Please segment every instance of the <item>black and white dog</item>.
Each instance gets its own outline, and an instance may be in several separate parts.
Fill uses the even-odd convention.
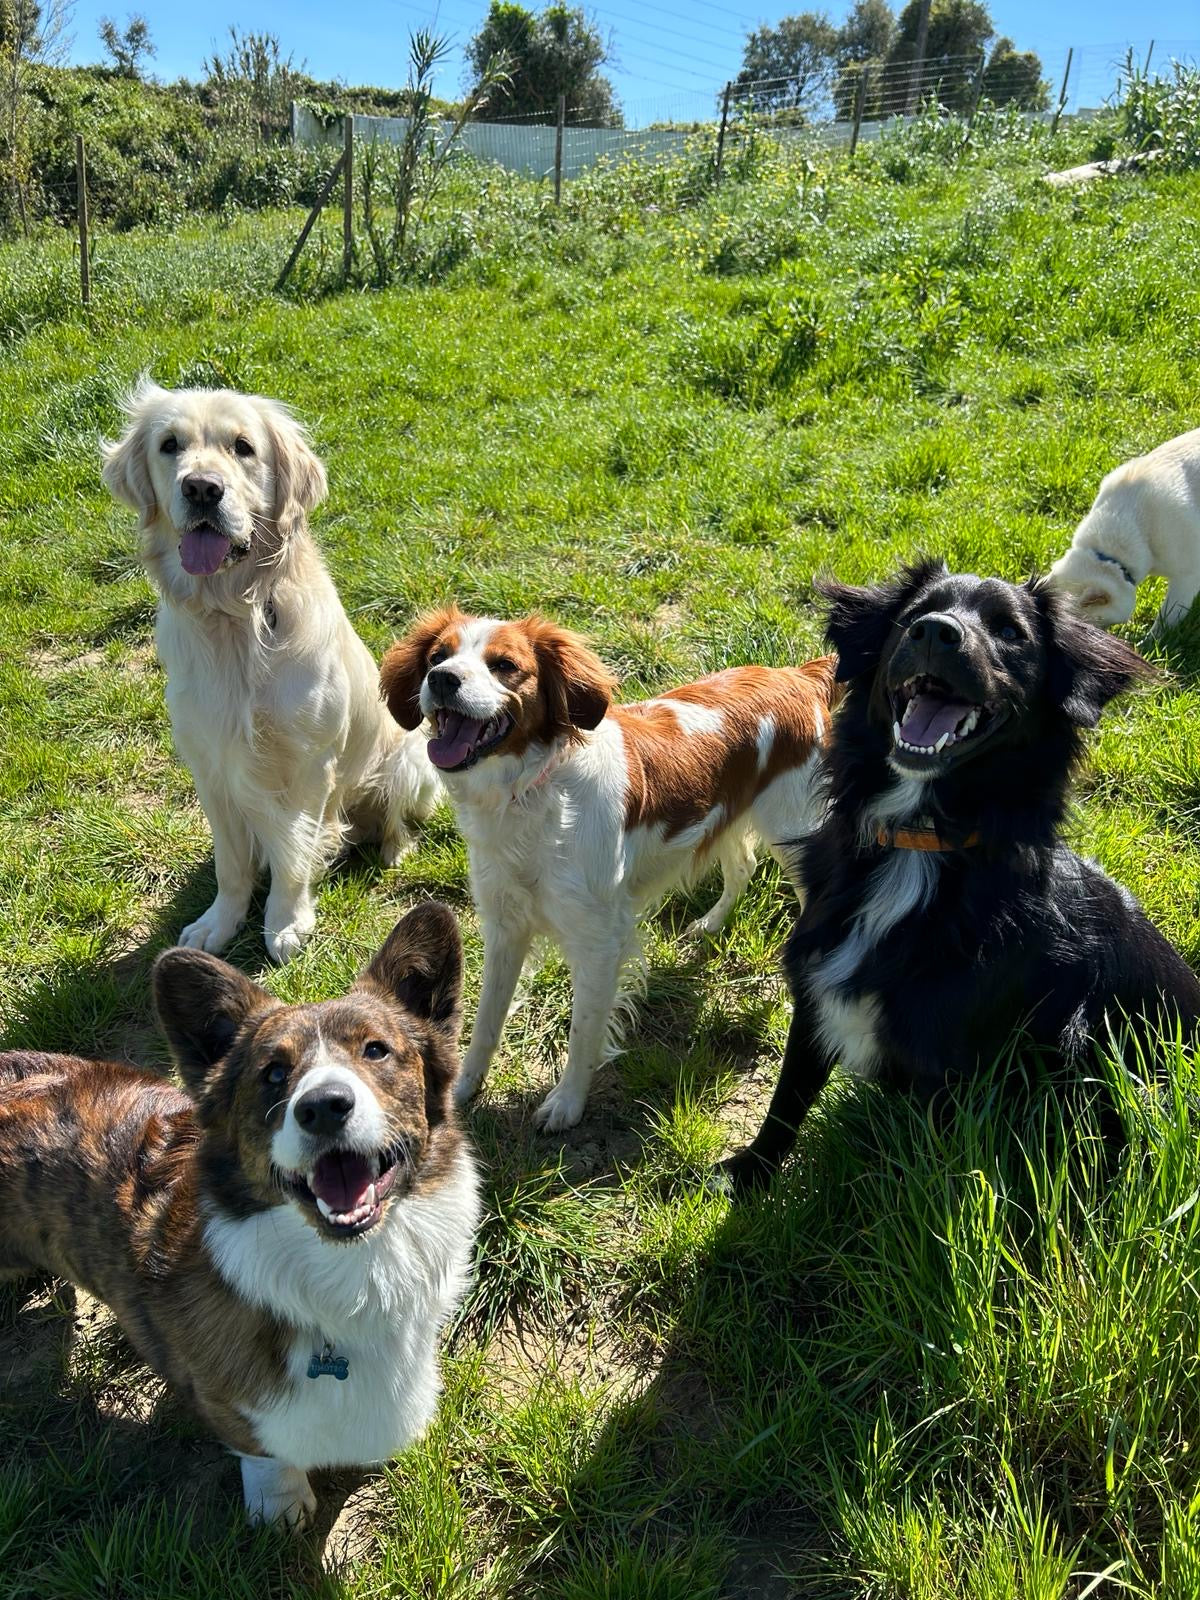
[[[1072,614],[1041,581],[1024,585],[949,574],[941,564],[923,562],[878,587],[821,586],[830,607],[828,629],[847,687],[829,749],[830,806],[823,826],[797,846],[807,902],[783,958],[795,1008],[780,1077],[766,1120],[752,1144],[723,1168],[738,1190],[764,1183],[795,1143],[796,1131],[835,1064],[925,1096],[999,1058],[1015,1037],[1066,1061],[1078,1061],[1111,1029],[1150,1039],[1161,1024],[1191,1034],[1200,1018],[1200,982],[1126,891],[1057,838],[1085,729],[1095,727],[1105,703],[1152,672],[1132,648]]]

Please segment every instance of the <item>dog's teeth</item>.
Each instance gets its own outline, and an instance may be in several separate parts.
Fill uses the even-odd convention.
[[[367,1198],[365,1205],[368,1211],[373,1210],[377,1203],[376,1188],[373,1182],[369,1188]]]
[[[902,743],[901,734],[901,726],[898,720],[893,723],[893,733],[895,742]]]
[[[934,753],[940,753],[948,742],[951,736],[949,731],[945,731],[940,737],[934,747]]]
[[[327,1220],[331,1219],[336,1215],[332,1207],[322,1198],[318,1196],[316,1200],[317,1207],[321,1213]]]

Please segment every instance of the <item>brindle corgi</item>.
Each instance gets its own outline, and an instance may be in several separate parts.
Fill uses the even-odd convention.
[[[154,1002],[187,1092],[136,1066],[24,1051],[0,1055],[0,1275],[48,1270],[85,1288],[110,1305],[140,1355],[185,1394],[241,1463],[246,1509],[252,1521],[302,1522],[315,1508],[310,1468],[386,1461],[419,1436],[436,1410],[438,1333],[465,1288],[479,1210],[475,1167],[454,1118],[449,1091],[458,1067],[462,957],[457,925],[448,908],[430,903],[408,913],[343,999],[287,1006],[218,958],[192,949],[168,949],[153,968]]]

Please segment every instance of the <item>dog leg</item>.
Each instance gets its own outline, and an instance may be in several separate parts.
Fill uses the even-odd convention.
[[[197,793],[211,829],[218,895],[205,912],[181,931],[178,940],[180,945],[217,953],[224,949],[245,921],[254,884],[253,842],[250,829],[222,791],[213,789],[205,779],[195,776]]]
[[[1168,629],[1178,625],[1187,615],[1200,589],[1200,576],[1190,574],[1174,576],[1169,580],[1167,593],[1151,630],[1152,637],[1158,638]]]
[[[482,990],[469,1044],[454,1086],[455,1103],[462,1105],[475,1095],[486,1076],[512,1002],[517,983],[532,942],[532,929],[509,923],[497,914],[483,920],[484,966]]]
[[[737,1195],[765,1187],[795,1143],[798,1128],[829,1077],[830,1066],[809,1024],[806,1001],[795,1004],[779,1078],[765,1119],[753,1142],[744,1150],[719,1165],[718,1181]]]
[[[245,1509],[251,1525],[282,1523],[293,1529],[299,1529],[315,1514],[317,1502],[305,1472],[269,1457],[244,1456],[240,1457]]]
[[[706,915],[693,921],[685,931],[685,937],[696,937],[714,934],[720,930],[737,900],[744,891],[757,865],[757,856],[752,836],[744,831],[732,836],[728,835],[718,850],[723,879],[723,886],[721,896]]]
[[[297,782],[284,803],[281,823],[264,838],[271,879],[264,919],[265,944],[272,960],[282,964],[298,954],[314,930],[316,916],[311,884],[323,867],[326,836],[325,813],[334,790],[335,763],[331,757],[314,765],[306,776],[309,786],[305,791]]]
[[[559,1132],[574,1126],[582,1117],[593,1076],[605,1057],[611,1019],[618,995],[620,974],[635,941],[632,928],[624,940],[614,940],[599,949],[595,943],[565,949],[572,976],[573,998],[567,1065],[557,1084],[534,1113],[535,1123],[545,1132]]]

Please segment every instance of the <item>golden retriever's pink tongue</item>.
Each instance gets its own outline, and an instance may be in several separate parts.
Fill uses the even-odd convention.
[[[181,564],[186,572],[192,575],[205,576],[216,574],[229,553],[231,540],[208,528],[201,527],[189,530],[183,534],[179,547]]]

